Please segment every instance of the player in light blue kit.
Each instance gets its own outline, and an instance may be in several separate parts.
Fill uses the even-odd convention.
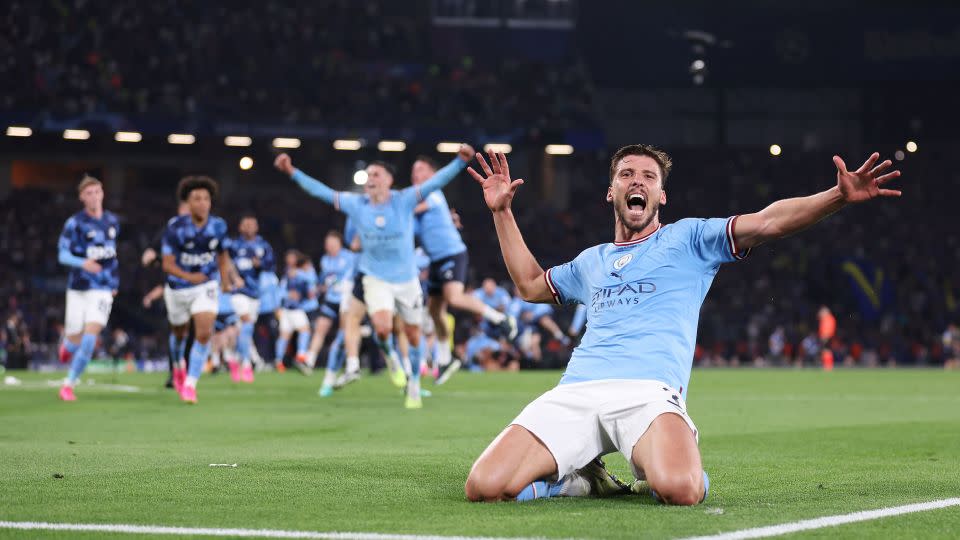
[[[240,358],[240,365],[229,363],[231,379],[235,382],[253,383],[254,379],[251,350],[253,346],[254,326],[259,316],[260,298],[261,294],[260,281],[262,272],[274,272],[275,262],[272,247],[258,234],[259,228],[257,217],[252,214],[246,214],[241,217],[238,229],[240,234],[237,238],[229,240],[228,250],[243,283],[230,297],[232,310],[240,320],[239,336],[237,338],[237,352]]]
[[[393,183],[392,167],[382,162],[374,162],[367,167],[367,181],[364,195],[346,192],[337,192],[293,167],[290,157],[282,153],[275,161],[276,168],[289,176],[306,191],[353,218],[360,235],[362,247],[358,265],[364,291],[364,300],[381,347],[386,355],[394,354],[388,343],[393,329],[393,317],[397,311],[405,325],[405,331],[411,345],[411,361],[413,372],[407,385],[406,408],[421,408],[419,367],[423,352],[419,346],[423,300],[414,260],[414,245],[413,224],[415,207],[433,192],[447,184],[461,171],[472,157],[473,149],[463,144],[457,157],[429,180],[417,186],[411,186],[400,191],[390,189]]]
[[[177,356],[181,362],[174,372],[174,384],[183,402],[193,404],[197,402],[196,386],[210,351],[210,343],[218,310],[220,289],[227,293],[238,279],[227,250],[227,225],[223,219],[210,214],[212,202],[217,193],[217,183],[207,176],[187,176],[181,180],[177,189],[178,199],[189,204],[189,214],[175,217],[169,221],[162,242],[162,266],[167,278],[164,295],[168,318],[172,329],[170,349],[182,352],[191,318],[194,323],[195,339],[190,349],[189,374],[181,353]],[[217,274],[224,277],[218,284]]]
[[[522,180],[511,180],[505,155],[490,153],[491,165],[478,155],[485,177],[470,168],[470,174],[482,185],[486,204],[492,212],[506,267],[522,296],[530,302],[582,303],[589,307],[587,330],[558,386],[536,399],[498,436],[475,462],[464,488],[471,501],[522,500],[553,496],[605,495],[626,491],[603,467],[597,456],[619,450],[631,464],[635,477],[634,492],[650,491],[656,499],[669,504],[692,505],[704,501],[710,486],[699,455],[697,431],[685,408],[700,308],[719,266],[745,257],[752,247],[801,231],[846,206],[878,197],[900,195],[899,191],[882,188],[884,183],[899,176],[899,171],[884,172],[892,164],[875,153],[858,169],[851,173],[836,155],[837,186],[815,195],[778,201],[757,213],[715,219],[684,219],[666,226],[660,222],[659,207],[668,201],[664,185],[672,164],[668,155],[648,145],[622,147],[612,158],[607,199],[614,208],[614,242],[588,248],[570,262],[544,271],[525,245],[509,206]]]
[[[454,224],[448,204],[442,192],[438,190],[430,194],[416,208],[416,230],[420,243],[430,260],[430,267],[427,288],[428,298],[427,305],[439,345],[436,349],[438,356],[434,360],[444,372],[442,380],[446,380],[461,367],[459,360],[452,360],[450,346],[450,329],[447,322],[447,306],[466,311],[481,316],[492,324],[499,326],[508,339],[513,339],[517,332],[517,324],[515,319],[483,303],[475,297],[464,292],[469,263],[467,249],[457,228]],[[411,184],[420,186],[436,173],[438,165],[431,157],[421,155],[416,158],[411,171]]]
[[[352,288],[352,278],[356,262],[356,254],[344,247],[343,235],[339,231],[330,230],[325,237],[325,254],[320,261],[320,283],[323,290],[323,303],[320,308],[320,313],[315,323],[313,335],[307,354],[307,365],[312,369],[315,365],[317,356],[322,348],[328,332],[339,322],[342,302],[345,296],[352,293],[344,288],[349,284]],[[328,363],[320,394],[327,397],[332,392],[336,377],[336,370]]]
[[[118,221],[115,215],[103,209],[104,192],[101,182],[92,176],[85,175],[78,186],[78,195],[84,206],[84,210],[75,214],[66,221],[58,242],[58,262],[71,268],[68,279],[66,297],[64,330],[65,338],[60,351],[61,361],[72,360],[69,373],[59,392],[60,400],[73,402],[76,398],[73,389],[91,358],[99,335],[109,318],[114,297],[119,285],[117,251],[117,239],[120,230]]]
[[[318,309],[317,290],[318,280],[316,272],[307,256],[298,250],[292,249],[285,253],[286,271],[279,285],[284,292],[278,316],[279,335],[275,345],[275,366],[278,372],[285,372],[283,361],[289,340],[294,332],[298,334],[294,365],[301,369],[305,369],[310,333],[309,313]]]

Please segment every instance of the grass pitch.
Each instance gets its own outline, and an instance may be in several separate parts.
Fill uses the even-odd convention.
[[[712,480],[710,499],[700,507],[664,507],[643,496],[608,499],[555,499],[487,505],[466,503],[462,487],[472,461],[525,404],[556,383],[559,373],[461,374],[437,389],[421,411],[403,410],[401,394],[383,377],[368,377],[325,400],[315,396],[320,377],[305,378],[295,373],[259,375],[254,385],[234,385],[224,376],[206,376],[200,381],[198,406],[182,405],[157,374],[120,375],[117,383],[141,388],[135,393],[80,386],[76,403],[58,402],[55,387],[42,387],[50,375],[26,374],[23,387],[0,387],[0,520],[451,535],[604,538],[671,538],[714,533],[850,512],[960,496],[960,373],[922,370],[810,371],[740,369],[694,371],[688,409],[700,429],[703,460]],[[956,507],[797,534],[804,537],[877,537],[956,538],[960,533],[960,508]],[[90,538],[104,534],[0,530],[0,538]],[[629,479],[627,463],[618,455],[610,455],[607,463],[615,473]],[[236,468],[210,468],[211,463],[237,464]],[[92,375],[105,383],[110,375]]]

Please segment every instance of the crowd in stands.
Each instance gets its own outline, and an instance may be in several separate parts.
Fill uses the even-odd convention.
[[[946,155],[932,150],[902,161],[904,197],[845,209],[800,235],[755,249],[748,259],[725,266],[718,274],[702,310],[695,362],[704,366],[817,364],[822,344],[832,351],[838,365],[941,364],[956,356],[960,339],[955,325],[960,317],[956,268],[960,267],[960,237],[950,205],[960,194],[960,180],[944,181]],[[34,356],[55,356],[41,344],[56,344],[61,332],[65,270],[56,263],[55,244],[64,220],[80,208],[73,194],[15,190],[0,206],[0,308],[17,332],[4,331],[4,343],[33,343]],[[689,216],[722,216],[755,211],[776,199],[809,194],[829,187],[835,178],[829,155],[816,152],[775,158],[755,152],[719,150],[681,150],[674,152],[675,169],[666,182],[668,203],[660,212],[665,224]],[[612,212],[604,197],[608,162],[602,155],[573,155],[562,163],[578,176],[568,207],[561,210],[539,196],[535,171],[530,171],[515,204],[515,213],[529,245],[544,267],[566,262],[590,245],[611,240]],[[128,333],[135,354],[163,356],[166,327],[160,302],[145,310],[140,299],[162,279],[159,269],[139,266],[140,256],[175,209],[169,190],[128,189],[120,199],[107,192],[106,207],[121,216],[122,231],[120,239],[121,286],[110,323]],[[342,216],[299,194],[296,186],[280,182],[271,198],[256,197],[237,189],[214,207],[234,227],[241,212],[252,209],[260,218],[262,233],[278,253],[296,246],[316,260],[322,253],[322,231],[342,227]],[[459,214],[471,261],[470,286],[477,287],[487,276],[509,285],[488,211],[467,188],[451,191],[450,202]],[[566,342],[543,330],[543,357],[528,365],[563,366],[570,352]],[[836,316],[836,332],[825,341],[819,339],[817,311],[827,305]],[[471,335],[475,321],[459,317],[456,338],[461,347]],[[568,328],[573,310],[559,307],[553,316],[561,328]],[[936,189],[930,189],[930,179],[940,180]]]
[[[0,22],[7,31],[0,33],[0,78],[21,82],[0,88],[0,110],[74,116],[105,112],[168,118],[244,120],[346,127],[444,127],[506,129],[518,126],[562,128],[590,123],[591,107],[585,73],[574,60],[550,63],[518,58],[485,58],[469,52],[448,56],[431,41],[429,13],[404,3],[375,0],[329,0],[295,3],[273,0],[219,4],[173,0],[123,4],[79,0],[31,2],[15,0],[0,7]]]

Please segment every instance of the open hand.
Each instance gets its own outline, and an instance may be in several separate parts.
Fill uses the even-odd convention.
[[[517,188],[525,182],[521,179],[511,181],[507,159],[503,153],[488,152],[492,168],[486,161],[481,153],[477,153],[476,157],[487,178],[484,178],[471,167],[467,169],[469,173],[482,187],[485,201],[489,209],[494,212],[503,211],[509,209]]]
[[[852,172],[848,171],[844,162],[839,156],[834,156],[833,160],[837,168],[837,180],[839,189],[846,203],[858,203],[877,197],[901,196],[901,191],[882,188],[883,184],[900,176],[900,171],[896,170],[882,174],[893,163],[888,159],[878,165],[874,166],[879,158],[879,153],[874,152],[860,168]]]

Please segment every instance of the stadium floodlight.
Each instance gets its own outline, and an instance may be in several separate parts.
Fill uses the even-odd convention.
[[[378,150],[385,152],[403,152],[406,148],[406,144],[404,141],[384,140],[378,143]]]
[[[912,141],[908,141],[905,147],[908,152],[913,153],[917,151],[918,150],[918,146],[916,142]]]
[[[252,158],[248,156],[243,156],[239,161],[239,165],[240,169],[244,170],[248,170],[252,168],[254,162]]]
[[[552,155],[568,155],[573,154],[574,150],[573,146],[565,144],[550,144],[545,147],[545,153]]]
[[[252,145],[252,138],[247,136],[226,136],[223,143],[227,146],[236,147],[248,147]]]
[[[333,141],[333,148],[336,150],[350,151],[354,151],[359,150],[363,145],[361,140],[355,139],[338,139]]]
[[[456,142],[439,142],[436,147],[437,151],[443,153],[457,153],[462,143]]]
[[[272,143],[275,148],[295,149],[301,147],[301,140],[297,138],[288,138],[278,137],[274,138]]]
[[[8,126],[6,130],[6,135],[12,137],[28,137],[32,135],[32,130],[30,127],[20,126]]]
[[[138,132],[120,131],[115,133],[115,141],[120,142],[129,142],[136,143],[142,141],[142,135]]]
[[[365,185],[368,179],[368,175],[365,170],[361,169],[356,171],[353,176],[353,180],[356,185]]]
[[[772,144],[769,148],[769,153],[773,156],[777,156],[781,155],[782,151],[782,148],[777,144]]]
[[[488,152],[492,151],[501,153],[508,154],[512,152],[512,146],[507,143],[489,143],[484,146],[484,150]]]
[[[905,153],[901,150],[897,150],[894,155],[896,160],[899,161],[903,161],[905,158]]]
[[[90,132],[86,130],[80,129],[66,129],[63,133],[63,138],[69,140],[86,140],[90,138]]]
[[[173,144],[183,145],[187,145],[194,144],[196,140],[195,136],[191,134],[170,134],[167,138],[168,143]]]

